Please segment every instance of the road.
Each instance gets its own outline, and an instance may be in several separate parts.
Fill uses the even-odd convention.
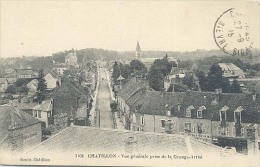
[[[96,109],[100,111],[100,119],[97,117],[100,121],[100,128],[113,128],[113,118],[112,113],[110,107],[111,96],[106,75],[105,70],[104,68],[100,68],[99,83],[100,81],[99,85],[97,97]]]

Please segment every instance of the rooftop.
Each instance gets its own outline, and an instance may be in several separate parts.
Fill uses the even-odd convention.
[[[41,122],[39,120],[26,113],[22,111],[17,110],[13,107],[12,106],[4,105],[5,106],[0,106],[0,141],[5,138],[8,133],[8,129],[11,128],[21,128],[36,124]]]
[[[128,152],[137,153],[161,153],[159,152],[167,153],[177,153],[183,155],[191,153],[198,153],[205,154],[209,152],[219,154],[220,149],[221,148],[210,144],[207,144],[190,138],[188,139],[181,135],[164,134],[147,132],[140,132],[123,130],[107,129],[102,129],[90,127],[74,126],[70,126],[56,135],[43,142],[31,150],[30,153],[35,153],[44,151],[51,152],[56,151],[71,152],[78,151],[91,152],[96,152],[100,151],[103,153],[130,153]],[[197,143],[203,147],[196,147]],[[207,152],[204,150],[207,149]]]

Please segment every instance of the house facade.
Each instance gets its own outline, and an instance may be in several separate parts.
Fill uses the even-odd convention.
[[[53,100],[51,99],[44,101],[40,104],[39,104],[32,108],[32,115],[36,118],[42,122],[43,122],[43,128],[48,128],[50,124],[53,124],[52,110],[53,106]]]
[[[120,110],[119,114],[122,121],[126,129],[130,130],[131,128],[131,123],[130,116],[131,116],[130,112],[135,109],[133,107],[133,105],[137,99],[141,96],[139,96],[141,92],[142,94],[143,89],[147,87],[147,83],[141,80],[137,80],[136,78],[132,78],[131,80],[124,85],[123,84],[123,88],[118,90],[117,96],[116,99],[119,106]]]
[[[241,69],[232,63],[218,63],[218,64],[221,68],[223,72],[223,76],[230,79],[233,79],[240,78],[238,79],[245,78],[245,74],[242,69]]]
[[[69,54],[65,57],[65,64],[68,66],[79,67],[78,62],[77,64],[78,59],[76,55],[76,52],[75,51],[71,53],[67,53]]]
[[[119,94],[118,102],[120,107],[121,112],[128,116],[130,113],[129,122],[130,120],[130,125],[129,129],[136,131],[144,131],[160,133],[170,133],[187,135],[208,142],[214,142],[222,146],[232,146],[237,147],[237,150],[242,152],[248,149],[248,143],[250,143],[250,138],[257,142],[260,130],[260,98],[255,94],[235,93],[221,93],[221,91],[211,92],[188,91],[184,93],[172,92],[158,92],[144,89],[138,93],[132,92],[131,96],[123,96]],[[127,89],[125,85],[122,90]],[[131,92],[131,88],[127,90]],[[131,85],[135,85],[132,82]]]

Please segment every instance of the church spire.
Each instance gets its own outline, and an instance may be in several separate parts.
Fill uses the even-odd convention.
[[[139,41],[137,41],[136,50],[136,59],[139,59],[141,55],[141,50],[140,46]]]

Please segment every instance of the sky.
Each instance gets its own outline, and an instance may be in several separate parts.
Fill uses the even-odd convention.
[[[70,49],[97,48],[120,51],[134,51],[138,39],[142,50],[187,51],[191,51],[199,49],[218,49],[213,36],[213,31],[214,25],[217,19],[222,13],[230,8],[234,8],[240,11],[246,15],[250,23],[251,39],[254,43],[254,48],[260,48],[259,42],[260,38],[259,32],[260,28],[260,6],[254,1],[171,1],[167,0],[163,1],[150,1],[146,0],[136,1],[122,1],[118,0],[100,1],[88,1],[52,0],[48,1],[34,0],[27,1],[23,0],[19,1],[13,1],[1,0],[1,16],[0,43],[1,47],[0,54],[1,57],[34,56],[48,56],[53,53]]]

